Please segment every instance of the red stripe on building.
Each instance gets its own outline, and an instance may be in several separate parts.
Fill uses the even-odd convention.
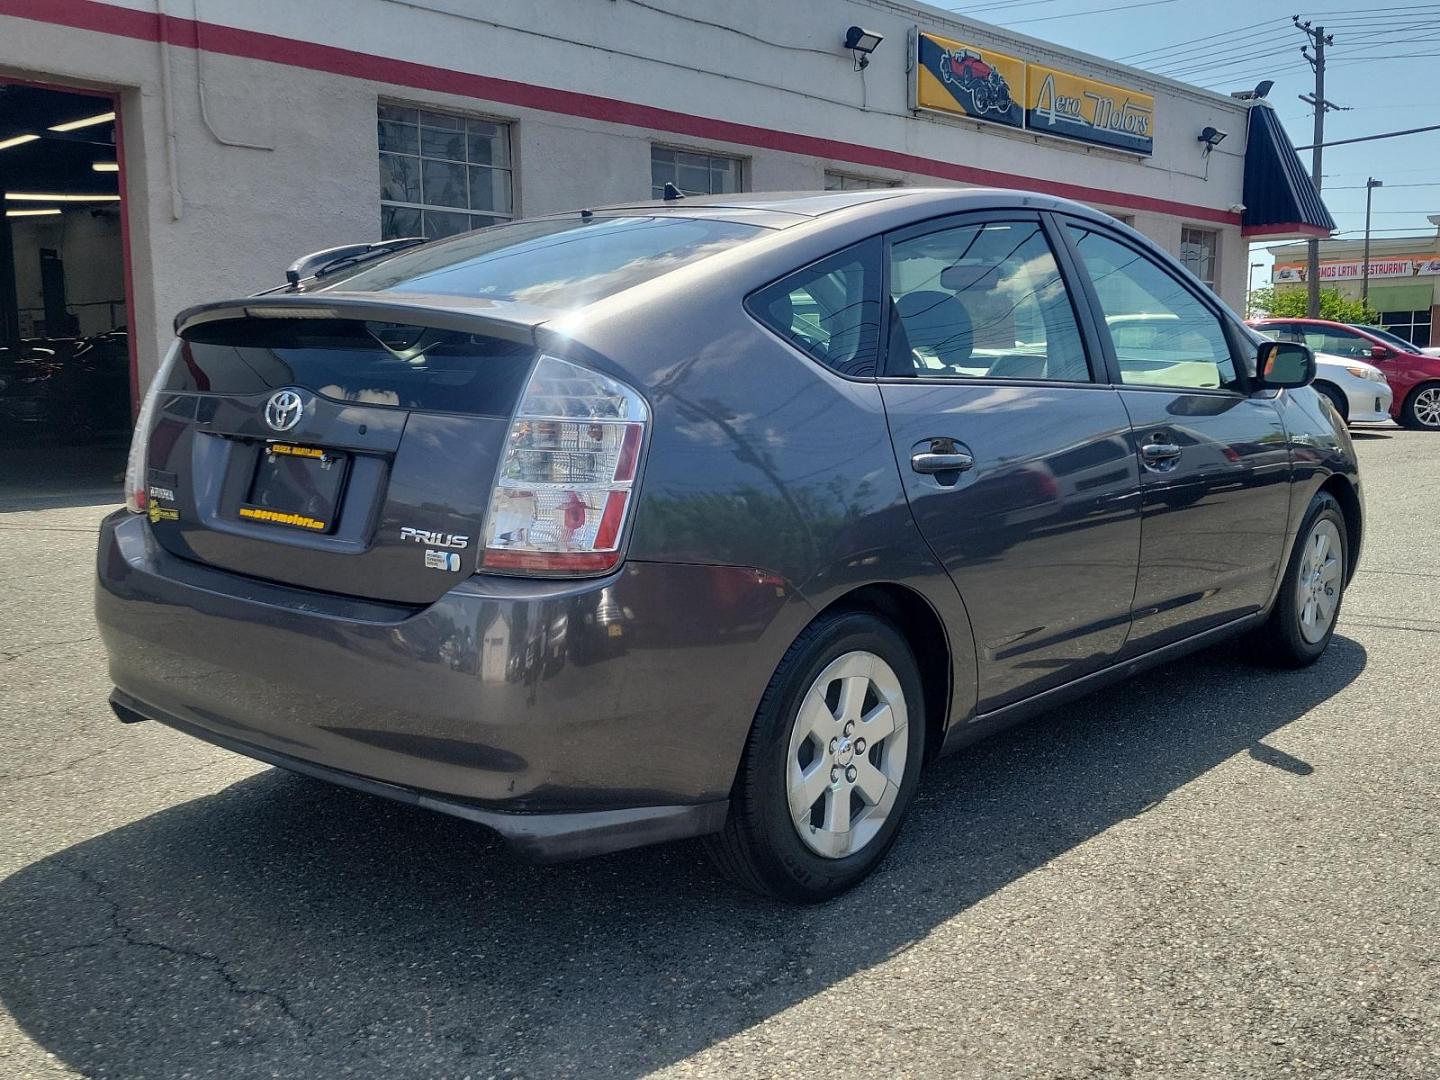
[[[554,113],[862,165],[915,173],[971,184],[1029,190],[1082,201],[1238,226],[1241,215],[1214,208],[1001,172],[862,145],[689,114],[611,98],[475,74],[172,16],[164,16],[169,44],[180,46],[208,51],[345,76],[468,97]],[[150,41],[159,41],[159,16],[89,0],[0,0],[1,15]]]

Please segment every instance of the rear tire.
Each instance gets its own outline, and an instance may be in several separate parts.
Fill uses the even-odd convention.
[[[1335,409],[1342,421],[1348,424],[1348,402],[1344,394],[1331,384],[1320,382],[1314,382],[1313,385],[1316,391],[1326,398]]]
[[[1404,427],[1417,430],[1440,431],[1440,382],[1428,382],[1416,387],[1408,396],[1401,410],[1401,422]]]
[[[1294,668],[1310,665],[1324,653],[1334,633],[1347,582],[1348,538],[1343,513],[1337,500],[1322,491],[1314,497],[1300,529],[1285,570],[1284,578],[1268,621],[1254,633],[1252,640],[1259,658],[1275,666]]]
[[[760,703],[742,757],[724,830],[706,840],[709,853],[720,869],[739,884],[755,892],[802,902],[822,902],[854,886],[876,868],[893,843],[918,782],[925,742],[925,709],[919,668],[904,638],[888,623],[868,613],[844,612],[822,617],[805,630],[785,654]]]

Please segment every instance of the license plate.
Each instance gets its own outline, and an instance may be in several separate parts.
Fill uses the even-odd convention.
[[[237,513],[244,520],[317,532],[328,532],[334,524],[349,462],[349,455],[311,447],[274,443],[268,445],[260,456],[247,498]]]

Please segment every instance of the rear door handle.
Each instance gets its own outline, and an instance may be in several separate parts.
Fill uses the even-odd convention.
[[[947,472],[959,472],[971,469],[974,464],[973,456],[969,453],[959,451],[951,452],[940,452],[927,451],[914,453],[911,459],[912,468],[916,473],[931,474]]]

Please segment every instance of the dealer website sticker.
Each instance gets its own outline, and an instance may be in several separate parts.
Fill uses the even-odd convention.
[[[439,551],[427,549],[424,553],[425,567],[432,569],[453,572],[459,572],[461,568],[459,554],[453,552]]]

